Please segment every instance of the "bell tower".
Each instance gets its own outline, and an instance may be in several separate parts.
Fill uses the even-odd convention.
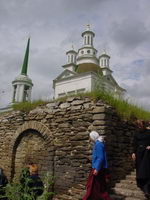
[[[12,83],[13,88],[13,92],[12,103],[14,103],[26,101],[31,101],[31,92],[33,84],[31,79],[28,77],[27,73],[28,67],[29,51],[30,42],[30,38],[29,37],[27,45],[24,59],[21,71],[21,74],[17,77],[15,79]]]

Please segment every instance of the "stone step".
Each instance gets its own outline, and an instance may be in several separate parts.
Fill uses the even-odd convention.
[[[115,188],[121,188],[128,189],[140,192],[141,190],[136,186],[138,185],[130,183],[126,182],[123,182],[125,183],[119,182],[121,183],[116,183],[115,186]]]
[[[127,175],[125,179],[128,180],[130,180],[135,181],[136,179],[135,175]]]
[[[114,188],[112,189],[113,193],[120,195],[124,195],[122,196],[126,197],[139,198],[143,200],[145,199],[145,196],[143,192],[141,191],[128,189],[120,188]]]
[[[135,170],[131,172],[131,175],[136,176],[136,171]]]
[[[121,180],[120,183],[132,185],[136,185],[136,180],[132,180],[124,179],[125,180]]]

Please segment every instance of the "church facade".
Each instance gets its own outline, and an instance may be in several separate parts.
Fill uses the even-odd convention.
[[[109,65],[110,61],[110,56],[105,53],[107,52],[103,52],[98,58],[98,52],[94,47],[93,42],[94,36],[95,38],[95,33],[91,30],[89,25],[87,25],[87,29],[82,33],[83,43],[82,47],[78,49],[77,53],[72,46],[72,49],[67,52],[66,51],[67,58],[67,62],[68,63],[63,66],[61,66],[65,69],[63,71],[57,78],[53,80],[54,98],[59,98],[67,95],[71,95],[79,93],[88,92],[90,92],[96,90],[100,90],[108,92],[119,98],[123,96],[125,92],[125,89],[121,88],[115,80],[113,76],[112,75],[112,70],[111,70]]]

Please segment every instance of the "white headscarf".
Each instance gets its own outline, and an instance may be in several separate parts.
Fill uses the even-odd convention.
[[[95,142],[98,140],[101,142],[104,142],[104,137],[99,135],[96,131],[91,131],[93,132],[89,132],[91,133],[89,134],[91,139]]]

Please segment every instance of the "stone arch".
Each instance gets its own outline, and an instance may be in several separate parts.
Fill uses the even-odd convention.
[[[40,173],[49,171],[53,176],[54,170],[53,166],[54,164],[54,150],[53,139],[53,135],[49,128],[40,122],[32,121],[25,123],[17,129],[18,130],[14,133],[10,146],[10,155],[11,161],[10,165],[11,169],[11,180],[14,176],[14,174],[19,175],[19,173],[24,164],[26,157],[32,157],[34,162],[36,162],[40,167]],[[17,166],[18,168],[20,171],[17,170]]]

